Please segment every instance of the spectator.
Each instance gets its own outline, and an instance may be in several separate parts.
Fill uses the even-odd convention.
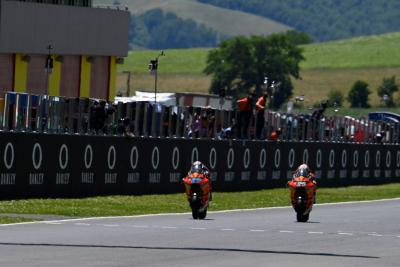
[[[216,120],[214,111],[209,105],[206,110],[207,120],[208,120],[207,125],[208,123],[207,136],[210,138],[214,138],[215,136],[214,132],[215,120]]]
[[[126,117],[125,118],[121,118],[118,120],[117,133],[119,134],[127,137],[130,138],[134,137],[134,135],[132,132],[132,126],[130,118]]]
[[[164,110],[162,117],[162,124],[163,130],[162,130],[164,138],[169,136],[170,118],[170,107],[165,107]]]
[[[201,109],[200,108],[196,108],[195,112],[193,115],[190,126],[189,137],[199,138],[200,128],[200,113]]]
[[[261,139],[264,138],[264,133],[263,133],[265,121],[264,114],[265,114],[265,110],[267,107],[267,101],[268,95],[266,91],[265,91],[261,97],[259,97],[256,103],[257,114],[256,125],[256,137],[257,139]]]
[[[250,123],[253,110],[253,103],[254,95],[253,93],[249,93],[246,97],[238,100],[237,102],[239,110],[238,119],[238,138],[241,139],[247,139],[248,137],[248,131],[249,123]]]
[[[200,123],[200,137],[204,138],[207,137],[208,131],[208,125],[209,121],[208,120],[207,108],[203,110],[202,110],[201,114]]]
[[[281,134],[281,128],[278,128],[278,129],[272,132],[270,136],[270,140],[273,141],[278,141]]]
[[[100,103],[100,102],[96,100],[90,110],[90,128],[97,134],[98,134],[104,130],[103,128],[104,128],[106,116],[104,106],[105,108],[105,103],[104,101]]]
[[[320,107],[315,110],[314,111],[311,116],[312,128],[312,136],[314,140],[319,140],[320,138],[319,129],[320,125],[320,121],[323,117],[324,119],[324,113],[326,109],[327,105],[326,101],[325,103],[321,103]]]

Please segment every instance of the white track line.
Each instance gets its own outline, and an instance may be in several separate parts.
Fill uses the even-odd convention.
[[[42,224],[70,222],[92,220],[114,219],[133,218],[151,217],[158,216],[166,216],[187,215],[192,213],[190,212],[186,212],[184,213],[169,213],[149,214],[139,215],[117,216],[90,217],[70,219],[55,220],[45,221],[41,221],[25,222],[9,224],[0,224],[0,227],[12,226],[17,225]],[[208,212],[209,214],[230,213],[237,212],[258,211],[278,209],[284,209],[291,208],[291,206],[283,206],[281,207],[254,208],[252,209],[236,209],[232,210],[212,211]],[[371,200],[363,201],[359,201],[343,202],[331,203],[317,204],[314,206],[322,206],[341,205],[358,204],[379,202],[392,201],[396,201],[400,200],[400,198],[394,198],[390,199]]]
[[[162,229],[177,229],[177,227],[167,226],[161,226]]]
[[[372,236],[381,237],[384,235],[374,233],[372,234],[368,234],[368,236]]]
[[[341,235],[345,235],[352,236],[353,234],[354,233],[340,232],[336,234]]]

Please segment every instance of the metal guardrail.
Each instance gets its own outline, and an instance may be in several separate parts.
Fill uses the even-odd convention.
[[[60,97],[11,92],[7,92],[0,100],[0,130],[5,131],[39,132],[48,133],[71,134],[108,135],[151,137],[219,139],[247,139],[302,141],[314,141],[364,143],[400,143],[400,123],[385,121],[375,121],[364,118],[357,119],[347,116],[326,116],[321,119],[316,119],[308,114],[287,114],[268,111],[264,111],[262,123],[257,123],[257,115],[255,111],[244,120],[242,114],[237,110],[230,111],[201,107],[166,106],[149,102],[112,103],[97,99]]]

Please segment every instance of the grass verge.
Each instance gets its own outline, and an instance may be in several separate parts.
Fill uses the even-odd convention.
[[[5,201],[0,201],[0,213],[15,214],[36,214],[59,215],[77,217],[108,216],[138,215],[142,214],[171,213],[189,212],[190,210],[183,193],[178,194],[160,195],[128,196],[115,196],[95,197],[79,199],[37,199]],[[210,207],[211,211],[222,210],[256,208],[286,206],[290,205],[289,198],[289,193],[287,188],[254,191],[238,192],[216,192],[213,196],[213,202]],[[400,197],[400,183],[374,186],[357,186],[337,188],[319,188],[317,197],[318,203],[326,203],[369,200],[383,199]]]
[[[5,224],[18,223],[25,222],[38,221],[38,219],[34,218],[17,217],[1,216],[0,217],[0,224]]]

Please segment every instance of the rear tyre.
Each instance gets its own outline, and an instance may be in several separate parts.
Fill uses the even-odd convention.
[[[199,219],[199,211],[196,209],[192,209],[192,215],[193,219]]]
[[[307,222],[309,218],[309,214],[307,214],[305,215],[299,212],[297,214],[297,221],[300,222]]]
[[[198,218],[201,219],[205,219],[207,214],[207,209],[208,208],[204,209],[204,211],[198,213]]]

